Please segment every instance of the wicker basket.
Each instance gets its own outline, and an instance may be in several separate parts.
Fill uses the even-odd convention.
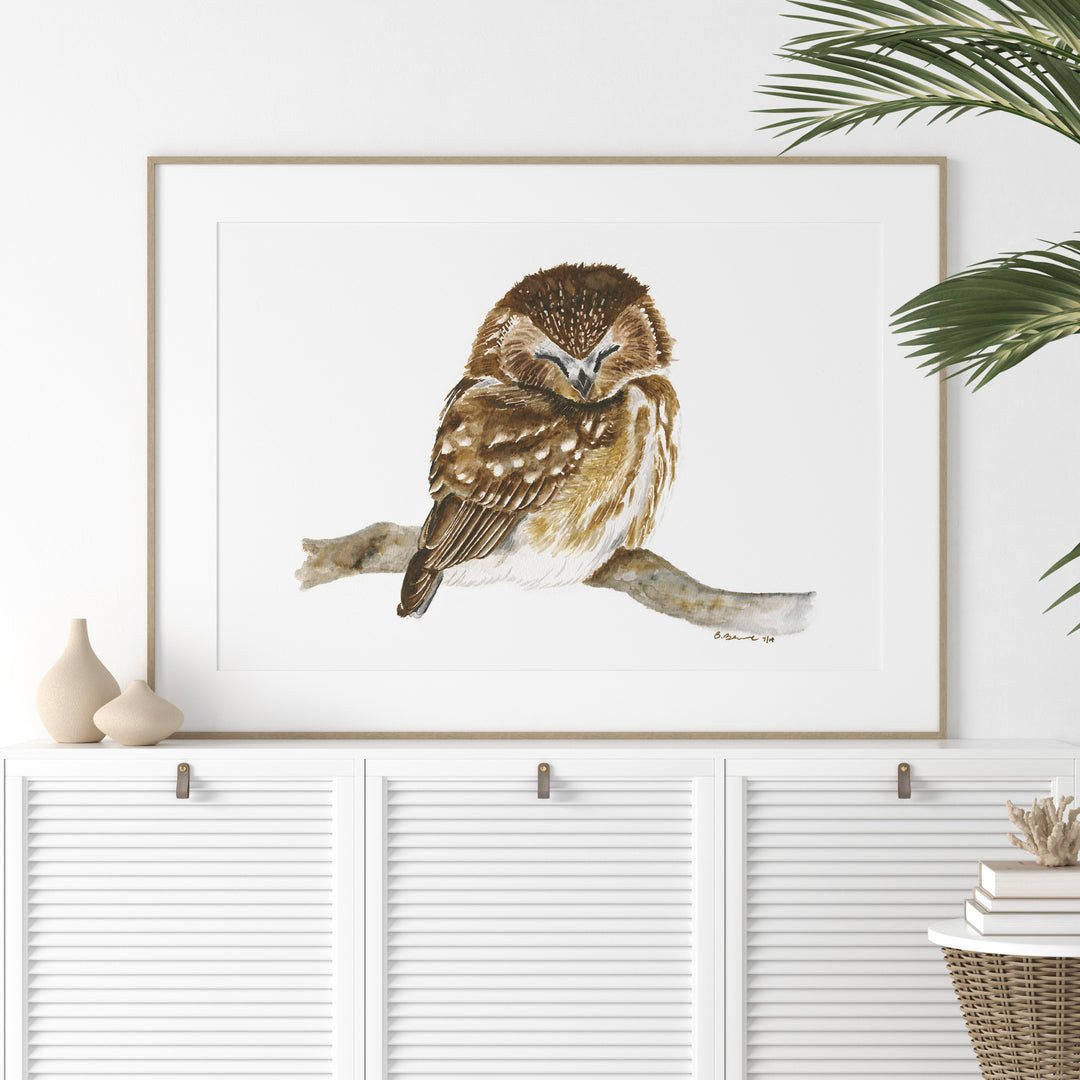
[[[1080,958],[1025,957],[974,952],[946,947],[942,949],[984,1080],[1080,1080]]]

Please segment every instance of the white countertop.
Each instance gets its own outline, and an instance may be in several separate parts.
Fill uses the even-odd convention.
[[[484,732],[465,738],[439,736],[418,738],[407,733],[391,737],[368,736],[363,733],[324,733],[292,737],[239,735],[235,733],[196,733],[182,731],[153,747],[123,747],[109,739],[89,744],[58,744],[47,737],[0,748],[0,756],[38,757],[42,756],[96,754],[176,754],[180,749],[188,753],[305,752],[312,754],[348,752],[381,756],[422,753],[442,754],[452,747],[462,756],[473,750],[487,752],[497,750],[508,755],[547,751],[609,757],[638,754],[643,750],[655,756],[676,757],[702,754],[734,760],[745,758],[792,758],[803,759],[886,758],[900,760],[944,752],[989,759],[1007,759],[1020,755],[1079,756],[1080,745],[1057,740],[819,739],[778,738],[770,739],[636,739],[498,738]]]

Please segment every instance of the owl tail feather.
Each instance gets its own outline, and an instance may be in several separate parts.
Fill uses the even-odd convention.
[[[410,616],[416,618],[422,617],[430,605],[443,579],[443,572],[435,571],[424,565],[422,557],[426,554],[422,549],[412,560],[406,571],[402,585],[401,600],[397,608],[397,614],[401,617]]]

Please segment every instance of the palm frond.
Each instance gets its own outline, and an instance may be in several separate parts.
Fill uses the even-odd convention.
[[[919,366],[931,373],[968,374],[967,383],[981,387],[1049,342],[1080,332],[1080,241],[1070,240],[1044,250],[1012,254],[981,262],[925,290],[894,312],[893,326],[900,334],[913,335],[904,343],[913,358],[922,358]]]
[[[787,104],[760,112],[780,117],[763,128],[793,139],[787,150],[823,135],[896,116],[901,124],[920,114],[949,122],[968,113],[1000,112],[1028,119],[1080,143],[1080,4],[1075,0],[978,0],[977,8],[960,0],[795,0],[790,17],[818,24],[818,30],[789,40],[779,56],[798,65],[761,89]],[[1043,251],[1015,253],[980,263],[921,293],[894,313],[894,324],[927,373],[966,374],[977,389],[1050,342],[1080,332],[1080,241],[1067,241]],[[1079,545],[1042,575],[1048,576],[1080,557]],[[1051,604],[1047,611],[1080,594],[1078,582]]]
[[[1074,560],[1080,557],[1080,543],[1070,551],[1070,552],[1060,559],[1040,577],[1040,581]],[[1076,583],[1049,606],[1045,609],[1044,614],[1074,596],[1080,594],[1080,583]],[[1069,631],[1070,635],[1080,629],[1080,623]]]
[[[895,114],[907,117],[932,109],[932,120],[956,117],[970,111],[1007,113],[1040,123],[1080,143],[1080,10],[1068,0],[984,0],[984,11],[953,0],[896,0],[890,4],[871,0],[798,0],[790,17],[813,21],[829,29],[792,39],[779,55],[810,68],[773,76],[762,92],[791,102],[787,107],[759,110],[782,117],[763,128],[795,139],[786,149],[831,132],[845,130]]]
[[[954,31],[975,30],[991,34],[1002,31],[1018,34],[1048,46],[1080,54],[1080,15],[1070,0],[984,0],[978,8],[957,0],[898,0],[894,3],[882,3],[877,0],[793,0],[793,5],[801,10],[785,16],[835,26],[851,35],[894,29],[898,25],[928,28],[942,25]],[[790,45],[811,41],[819,35],[807,35],[793,40]]]

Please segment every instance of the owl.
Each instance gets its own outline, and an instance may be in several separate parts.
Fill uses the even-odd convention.
[[[428,608],[441,584],[474,585],[508,581],[528,588],[585,582],[619,547],[641,548],[657,523],[676,468],[678,398],[667,376],[673,343],[646,286],[613,265],[563,264],[522,277],[489,312],[479,329],[462,377],[446,398],[434,444],[429,479],[432,506],[404,576],[398,615],[420,617]]]

